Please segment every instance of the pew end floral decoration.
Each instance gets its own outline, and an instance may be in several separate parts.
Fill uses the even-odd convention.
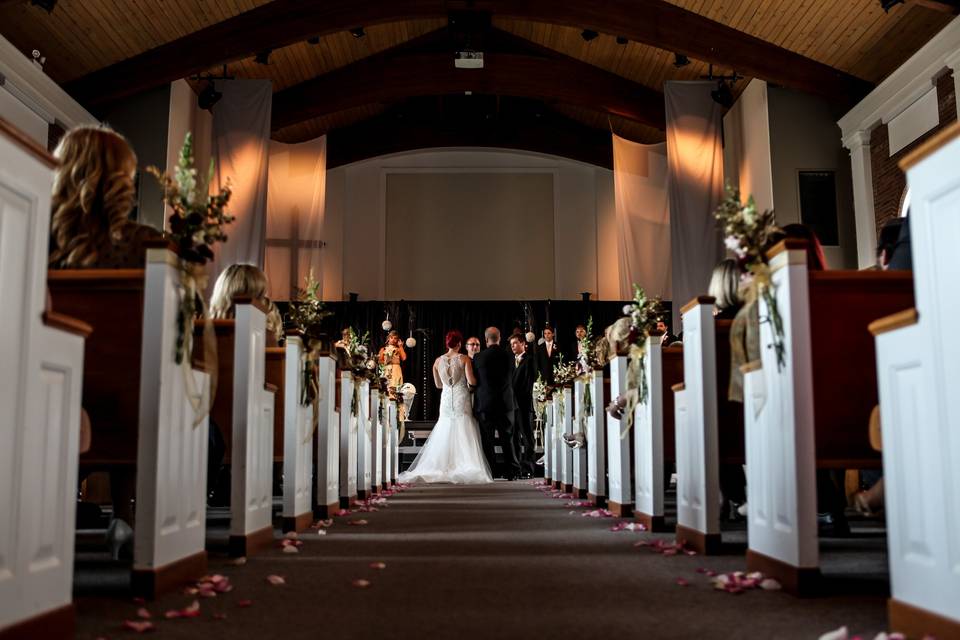
[[[609,328],[606,336],[615,353],[627,356],[626,392],[622,397],[614,400],[608,408],[608,413],[616,419],[622,420],[621,438],[626,437],[633,425],[635,409],[638,404],[647,402],[649,393],[648,384],[646,377],[645,362],[647,340],[664,314],[660,297],[649,298],[643,288],[634,283],[634,297],[632,302],[624,306],[623,310],[626,315]]]
[[[214,396],[216,385],[216,341],[213,328],[203,302],[207,281],[204,265],[214,258],[213,246],[228,239],[223,227],[235,220],[226,210],[232,194],[229,180],[215,193],[210,193],[215,167],[212,158],[205,178],[199,178],[195,163],[192,132],[187,132],[172,176],[151,165],[146,170],[157,179],[163,191],[163,201],[171,210],[164,236],[175,244],[179,253],[178,268],[180,277],[179,306],[177,314],[177,332],[174,357],[176,363],[182,367],[187,394],[196,415],[194,425],[199,424],[208,412],[210,398]],[[190,364],[192,351],[194,318],[198,316],[204,318],[203,337],[204,359],[212,370],[209,389],[201,392],[197,390]]]
[[[765,302],[769,315],[760,322],[771,322],[773,341],[771,345],[777,357],[778,371],[784,367],[786,354],[783,322],[776,298],[776,286],[772,281],[770,265],[765,251],[782,231],[776,224],[773,210],[759,211],[752,195],[743,204],[739,190],[728,183],[726,187],[726,196],[715,211],[714,215],[722,229],[726,248],[734,253],[742,269],[740,290],[746,305],[754,305],[761,299]]]
[[[534,384],[532,392],[535,416],[535,421],[538,426],[542,426],[545,422],[549,393],[548,387],[541,374],[538,373],[537,379]]]
[[[370,351],[367,345],[369,338],[368,333],[359,334],[353,327],[347,329],[346,339],[340,343],[346,357],[345,368],[351,372],[354,379],[353,394],[351,405],[351,416],[358,417],[359,401],[359,391],[360,383],[365,379],[375,384],[379,384],[379,377],[376,359],[370,355]]]
[[[562,352],[553,370],[554,378],[554,389],[560,389],[571,386],[578,375],[577,360],[565,361]],[[557,417],[558,424],[563,422],[564,418],[565,403],[561,394],[558,406],[559,408],[559,414]],[[560,429],[558,433],[563,432]]]
[[[304,279],[304,287],[296,290],[296,298],[289,306],[287,318],[302,336],[305,347],[301,356],[303,371],[300,402],[303,407],[315,403],[319,398],[319,390],[317,366],[317,360],[328,338],[323,326],[323,321],[334,314],[325,307],[319,293],[321,284],[315,279],[312,268]]]

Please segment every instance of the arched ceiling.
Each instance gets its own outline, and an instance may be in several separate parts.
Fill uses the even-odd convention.
[[[646,143],[662,139],[662,90],[664,81],[698,78],[714,63],[716,73],[747,75],[733,87],[737,94],[752,76],[826,97],[839,108],[845,108],[904,61],[953,17],[951,2],[909,0],[885,13],[876,0],[741,0],[469,0],[82,0],[59,0],[51,14],[23,0],[0,0],[0,32],[26,53],[35,48],[47,56],[46,71],[94,111],[126,95],[198,72],[219,73],[223,63],[233,77],[271,79],[276,93],[274,137],[288,141],[301,140],[382,119],[432,95],[440,97],[467,91],[540,102],[553,126],[615,132]],[[468,33],[489,56],[484,71],[453,70],[452,51]],[[678,68],[673,65],[676,52],[688,54],[691,64]],[[267,65],[256,63],[252,54],[272,48]],[[600,36],[586,42],[580,35],[585,27],[598,31]],[[464,30],[462,16],[481,16]],[[348,29],[363,26],[364,37],[354,38]]]

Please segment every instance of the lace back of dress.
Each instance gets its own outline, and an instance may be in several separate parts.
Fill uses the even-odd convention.
[[[444,386],[453,388],[457,386],[465,379],[464,366],[461,357],[450,357],[445,355],[440,358],[441,362],[439,368]]]

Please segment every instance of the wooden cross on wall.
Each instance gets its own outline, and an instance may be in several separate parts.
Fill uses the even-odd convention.
[[[299,283],[298,273],[300,252],[305,249],[319,249],[325,246],[326,242],[319,240],[302,239],[300,235],[300,208],[296,206],[292,208],[290,238],[267,238],[264,244],[268,247],[280,247],[289,249],[290,289],[289,300],[296,300]]]

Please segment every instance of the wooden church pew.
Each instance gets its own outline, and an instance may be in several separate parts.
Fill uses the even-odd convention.
[[[340,410],[338,404],[338,385],[336,360],[327,352],[322,352],[318,358],[317,367],[319,395],[318,400],[318,417],[316,440],[316,479],[314,515],[321,519],[330,518],[339,511],[340,502],[339,495],[340,429]]]
[[[184,376],[191,375],[194,389],[208,397],[209,375],[174,362],[179,279],[176,254],[166,247],[147,249],[146,270],[74,270],[50,271],[48,281],[54,308],[80,317],[97,328],[86,345],[83,403],[89,414],[93,432],[91,449],[79,459],[82,467],[89,469],[136,468],[136,515],[132,588],[136,594],[152,598],[206,572],[205,531],[207,451],[207,416],[196,425],[195,411]]]
[[[552,397],[552,403],[556,436],[554,443],[559,473],[559,477],[555,479],[555,488],[570,494],[573,490],[573,450],[565,444],[564,435],[573,435],[573,413],[572,390],[570,384],[555,390]]]
[[[370,416],[371,438],[371,486],[373,495],[379,494],[382,490],[383,458],[383,444],[384,426],[383,422],[386,412],[387,392],[383,389],[378,389],[375,382],[371,387]]]
[[[346,510],[356,503],[358,495],[357,455],[358,443],[358,429],[362,404],[360,394],[360,383],[356,381],[350,371],[340,370],[340,403],[339,468],[340,472],[339,485],[340,506]]]
[[[674,396],[674,386],[683,382],[683,347],[679,345],[664,347],[660,346],[661,335],[653,335],[648,338],[645,363],[649,392],[647,402],[637,404],[633,437],[635,469],[635,519],[654,532],[672,530],[666,525],[664,517],[666,463],[675,461]]]
[[[72,591],[78,448],[80,427],[84,341],[92,329],[88,324],[45,308],[51,190],[57,160],[0,117],[0,300],[0,352],[4,366],[0,370],[0,500],[4,535],[0,536],[0,638],[73,638],[75,625]]]
[[[221,430],[226,446],[224,462],[230,465],[231,490],[230,495],[231,513],[229,543],[229,554],[240,557],[253,554],[269,546],[273,541],[272,500],[274,412],[276,388],[265,382],[266,354],[265,307],[258,301],[241,297],[235,298],[235,319],[212,320],[217,344],[217,387],[210,414]],[[195,325],[194,359],[202,361],[204,356],[203,339],[204,321],[197,321]]]
[[[744,464],[744,441],[742,404],[727,400],[730,377],[730,336],[731,320],[716,321],[713,315],[715,298],[701,295],[683,307],[684,375],[682,423],[677,419],[676,450],[684,453],[678,460],[678,515],[677,538],[686,541],[702,553],[718,553],[721,546],[719,464]]]
[[[632,517],[633,493],[632,489],[631,442],[630,437],[622,437],[625,419],[618,420],[604,412],[605,423],[606,449],[608,468],[608,509],[617,516]],[[627,380],[628,358],[624,356],[617,356],[610,364],[610,393],[614,398],[627,394]]]
[[[867,430],[870,413],[877,402],[876,365],[873,341],[867,327],[872,320],[913,305],[912,278],[908,272],[807,271],[805,243],[787,239],[769,252],[785,336],[785,364],[780,370],[773,348],[770,322],[760,323],[762,360],[745,365],[744,399],[748,492],[748,567],[778,579],[792,593],[816,592],[819,579],[819,561],[815,472],[817,468],[866,468],[879,466],[879,454],[870,447]],[[762,302],[759,315],[763,318],[769,313]]]
[[[368,379],[364,378],[359,382],[359,406],[357,420],[357,454],[354,464],[356,465],[357,499],[366,500],[372,496],[372,446],[373,420],[370,413],[375,412],[374,402],[378,397],[378,389],[374,387]]]
[[[573,392],[573,402],[575,414],[573,420],[573,433],[583,433],[585,438],[588,430],[587,421],[592,415],[598,411],[602,412],[604,408],[593,406],[591,396],[589,405],[585,402],[584,394],[591,394],[591,388],[589,384],[590,376],[585,380],[580,376],[574,381]],[[589,476],[587,462],[587,447],[573,450],[573,480],[572,493],[576,499],[586,499],[588,494],[588,484]]]
[[[960,409],[956,401],[956,381],[960,379],[960,338],[956,330],[960,313],[960,267],[956,257],[960,225],[960,183],[956,169],[960,164],[960,125],[955,124],[936,135],[900,162],[906,172],[911,196],[910,218],[916,307],[876,321],[869,329],[875,335],[883,449],[885,506],[891,581],[888,627],[914,637],[960,638],[960,574],[957,570],[957,543],[960,538]]]
[[[605,425],[606,417],[606,408],[610,401],[610,377],[604,377],[604,371],[594,370],[589,381],[593,404],[596,409],[587,421],[588,493],[587,500],[597,506],[606,506],[607,502],[606,443]]]
[[[306,530],[313,521],[312,488],[313,473],[314,407],[313,403],[303,404],[301,396],[304,382],[304,368],[301,356],[303,349],[302,339],[296,332],[287,334],[285,347],[267,347],[265,380],[277,388],[274,422],[274,461],[281,460],[283,470],[282,527],[284,532]]]
[[[544,440],[544,481],[547,486],[553,487],[554,478],[558,478],[560,474],[556,467],[556,448],[553,443],[557,436],[554,426],[554,415],[552,402],[552,398],[548,396],[544,413],[544,422],[543,426]]]

